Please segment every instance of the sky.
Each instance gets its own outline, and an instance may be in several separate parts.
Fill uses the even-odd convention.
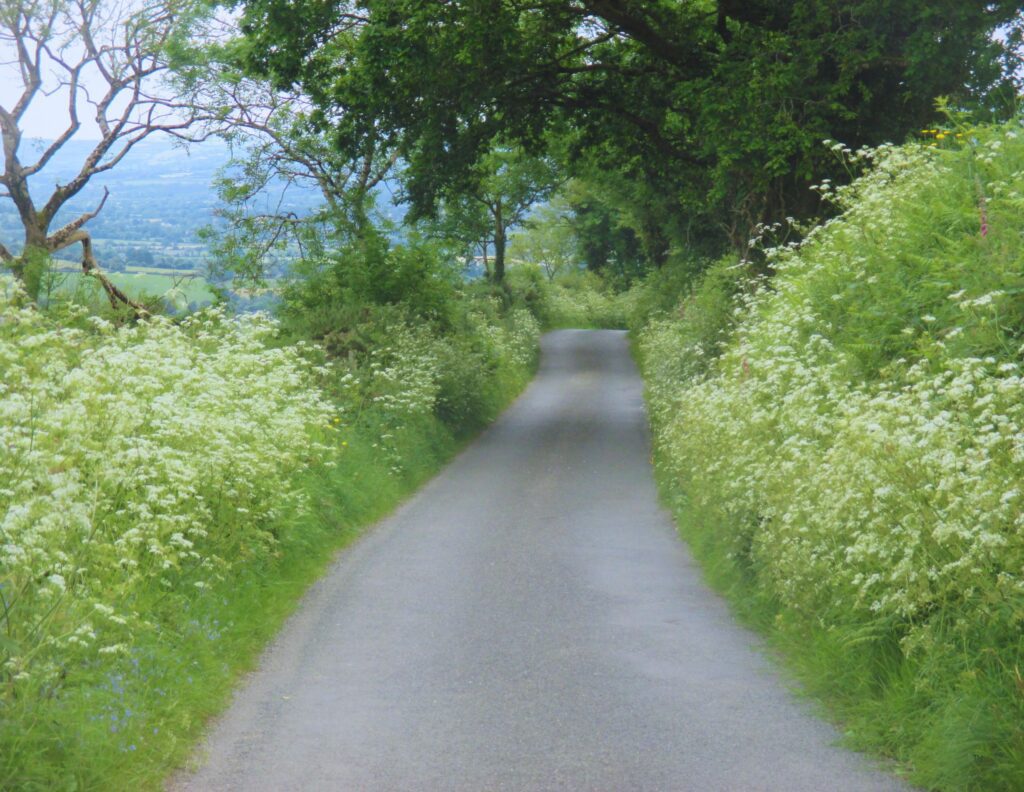
[[[61,84],[67,82],[68,72],[45,53],[42,57],[43,84],[22,120],[21,127],[25,137],[51,140],[61,135],[68,126],[69,118],[68,109],[69,89]],[[99,3],[100,12],[90,30],[98,46],[117,54],[124,50],[125,20],[143,8],[142,0],[119,0],[119,2]],[[109,86],[94,63],[88,63],[80,74],[80,88],[77,104],[80,126],[76,139],[98,140],[102,135],[95,121],[95,108],[88,103],[86,94],[97,100],[106,93]],[[23,87],[14,39],[8,29],[0,28],[0,105],[10,110],[21,95]],[[81,23],[72,13],[59,18],[48,41],[50,49],[70,65],[84,61],[85,50],[78,28]],[[170,96],[155,89],[152,77],[145,86],[146,90],[156,91],[158,95]],[[123,106],[115,104],[108,116],[113,118]],[[123,60],[122,56],[114,54],[113,58]],[[35,49],[30,40],[29,49]]]
[[[22,128],[25,137],[51,140],[59,136],[68,124],[67,105],[67,95],[46,97],[40,94],[33,102],[29,112],[23,119]],[[21,95],[20,87],[5,79],[0,81],[0,106],[10,109]],[[88,117],[87,108],[81,106],[79,110],[83,126],[76,137],[80,139],[100,139],[100,134],[94,120]]]

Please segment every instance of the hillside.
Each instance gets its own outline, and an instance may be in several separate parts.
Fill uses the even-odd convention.
[[[201,265],[203,249],[196,238],[197,230],[213,221],[213,209],[218,201],[210,183],[229,157],[225,146],[215,143],[194,146],[186,150],[166,140],[153,139],[139,144],[116,168],[95,178],[57,217],[60,224],[96,206],[105,186],[111,192],[103,212],[88,225],[95,238],[98,256],[107,268],[117,270],[128,264],[186,269],[195,269]],[[33,180],[33,191],[38,198],[51,184],[65,182],[73,175],[94,144],[89,141],[70,141]],[[0,202],[0,237],[17,248],[22,233],[13,203]],[[31,141],[22,145],[30,152],[42,146],[42,141]]]

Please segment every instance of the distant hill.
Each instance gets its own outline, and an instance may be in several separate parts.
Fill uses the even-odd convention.
[[[195,271],[204,268],[205,247],[197,238],[197,231],[213,222],[217,197],[211,183],[229,159],[228,146],[216,140],[183,148],[167,137],[156,136],[138,144],[112,171],[94,177],[80,195],[75,197],[57,218],[55,227],[96,206],[106,186],[111,194],[101,214],[88,224],[102,265],[115,270],[128,265],[154,266]],[[34,196],[41,197],[56,183],[65,182],[75,174],[95,143],[72,140],[57,153],[44,170],[30,181]],[[15,251],[20,248],[22,231],[13,203],[0,199],[0,240]],[[290,190],[288,209],[301,212],[320,203],[317,191]],[[22,143],[23,159],[28,161],[34,150],[43,151],[45,141],[33,140]],[[391,205],[389,193],[381,199],[381,210],[399,220],[403,211]],[[269,207],[277,206],[277,195],[268,198]],[[77,251],[65,257],[77,258]]]
[[[56,226],[97,205],[106,186],[111,192],[103,212],[88,225],[96,241],[97,253],[108,267],[123,263],[127,255],[138,263],[192,268],[198,265],[201,252],[195,232],[212,221],[216,197],[210,183],[228,158],[226,146],[216,143],[194,146],[187,152],[166,140],[153,139],[142,142],[114,169],[93,179],[80,195],[75,197],[57,218]],[[64,183],[75,174],[94,144],[89,141],[70,141],[30,183],[37,199],[48,193],[54,183]],[[14,207],[8,200],[0,203],[0,238],[17,248],[20,242],[21,229]],[[28,141],[22,145],[27,154],[46,145],[41,141]]]

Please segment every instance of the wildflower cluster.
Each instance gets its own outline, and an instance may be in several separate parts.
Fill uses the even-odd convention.
[[[492,305],[489,311],[473,311],[468,318],[473,331],[472,335],[479,339],[475,355],[471,353],[470,357],[477,357],[476,363],[485,367],[498,365],[502,361],[508,361],[517,366],[530,368],[536,361],[540,330],[539,323],[530,311],[521,308],[511,309],[505,322],[494,322],[493,317],[497,311],[497,306]]]
[[[115,329],[103,320],[81,318],[79,329],[56,326],[22,301],[17,285],[5,278],[0,284],[0,530],[0,619],[2,674],[10,683],[56,684],[68,666],[83,656],[123,653],[136,630],[148,628],[143,593],[202,588],[216,581],[232,564],[270,553],[275,541],[268,528],[276,513],[302,497],[292,486],[295,471],[324,460],[327,448],[315,438],[333,412],[315,384],[320,375],[299,347],[268,346],[276,331],[273,321],[260,315],[229,320],[220,310],[210,310],[177,324],[158,318],[135,327]]]
[[[341,372],[337,382],[341,406],[357,415],[371,408],[391,426],[398,426],[409,419],[434,413],[441,403],[453,396],[451,389],[463,390],[474,387],[471,382],[448,383],[452,368],[465,369],[465,378],[471,378],[473,371],[492,371],[500,366],[528,371],[536,363],[541,328],[535,317],[526,309],[511,309],[503,314],[499,306],[478,299],[464,317],[466,325],[460,333],[439,333],[428,325],[415,325],[406,321],[387,322],[374,329],[383,339],[361,354],[334,361],[334,368]]]
[[[920,135],[927,140],[935,141],[930,146],[937,148],[941,144],[954,142],[959,143],[963,141],[967,133],[955,130],[930,128],[920,130]]]
[[[1024,624],[1024,338],[1024,274],[1019,267],[1024,248],[1024,142],[1017,124],[977,131],[972,145],[938,153],[924,146],[884,147],[862,154],[873,166],[849,187],[821,187],[843,212],[796,242],[767,249],[776,275],[769,284],[750,283],[730,304],[730,342],[720,346],[686,309],[650,322],[639,336],[662,472],[680,491],[696,533],[726,554],[734,568],[798,630],[824,631],[856,645],[897,646],[915,670],[908,677],[931,709],[911,730],[918,735],[942,717],[936,697],[963,702],[963,685],[983,667],[1002,668],[986,706],[1015,708],[1012,673],[1024,659],[1018,637]],[[1006,715],[1006,730],[991,739],[1020,743],[1019,717]]]
[[[469,300],[461,331],[442,333],[426,324],[413,324],[405,320],[373,322],[363,330],[382,339],[364,352],[334,360],[336,398],[351,423],[375,435],[374,448],[387,460],[390,473],[401,476],[407,465],[396,443],[397,433],[412,423],[435,416],[457,433],[493,417],[482,403],[497,371],[517,379],[533,369],[539,348],[540,324],[526,309],[504,310],[484,298]]]
[[[433,409],[438,393],[438,367],[437,340],[425,329],[402,324],[392,329],[387,344],[371,349],[359,371],[363,374],[360,384],[368,401],[385,411],[401,415],[426,414]]]

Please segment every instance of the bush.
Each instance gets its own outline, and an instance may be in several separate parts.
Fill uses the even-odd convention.
[[[507,270],[504,283],[499,288],[487,283],[483,285],[493,297],[500,299],[505,305],[524,308],[530,311],[544,327],[550,326],[553,320],[551,301],[551,283],[538,265],[526,264],[518,264]]]
[[[365,238],[354,241],[329,255],[299,262],[294,265],[295,276],[284,290],[280,316],[290,334],[296,337],[318,339],[332,333],[344,332],[384,308],[399,309],[404,315],[446,327],[452,322],[451,312],[458,303],[458,271],[453,261],[445,257],[439,247],[431,243],[414,239],[404,244],[394,245],[381,233],[367,230]]]

